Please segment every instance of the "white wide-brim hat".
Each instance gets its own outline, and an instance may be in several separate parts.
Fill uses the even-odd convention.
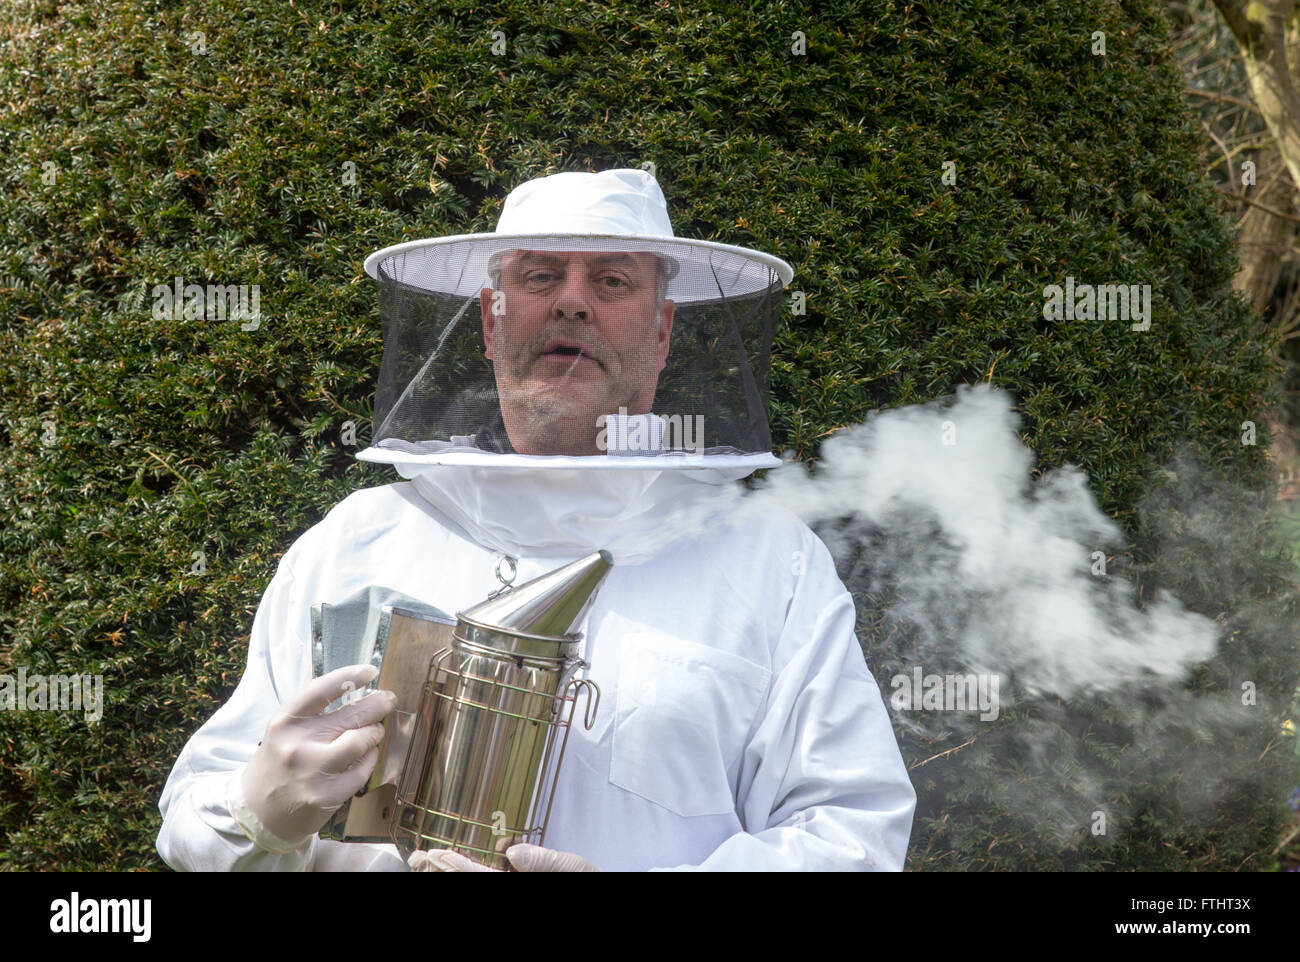
[[[465,297],[477,295],[485,283],[493,255],[510,250],[612,250],[650,253],[673,260],[677,268],[665,294],[677,304],[757,295],[769,289],[774,271],[784,288],[794,278],[790,264],[774,256],[739,246],[675,237],[664,195],[654,177],[646,170],[622,168],[593,173],[564,172],[527,181],[509,193],[494,232],[421,239],[390,246],[371,254],[364,262],[366,272],[378,281],[382,269],[390,280],[432,292]],[[397,276],[384,265],[400,265]]]

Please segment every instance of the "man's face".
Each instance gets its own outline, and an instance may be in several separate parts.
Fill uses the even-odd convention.
[[[650,412],[659,373],[665,365],[672,328],[673,302],[666,299],[657,313],[655,299],[656,259],[648,253],[517,251],[504,256],[499,291],[486,288],[480,294],[486,356],[493,361],[503,419],[513,448],[523,454],[593,455],[603,453],[596,447],[597,416],[617,413],[622,406],[630,415]]]

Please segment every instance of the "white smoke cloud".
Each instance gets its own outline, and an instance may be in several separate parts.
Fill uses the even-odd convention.
[[[881,413],[826,440],[815,475],[796,465],[773,471],[752,500],[782,505],[816,528],[841,562],[869,528],[877,553],[865,561],[869,588],[887,576],[900,598],[892,614],[920,631],[919,654],[962,663],[968,670],[1010,674],[1027,694],[1050,692],[1067,697],[1081,692],[1114,689],[1143,679],[1173,682],[1185,677],[1189,666],[1213,656],[1220,631],[1212,620],[1184,609],[1177,599],[1163,595],[1138,608],[1129,581],[1122,576],[1093,574],[1093,553],[1122,542],[1120,528],[1099,510],[1082,472],[1072,466],[1032,478],[1034,457],[1017,436],[1018,420],[1008,394],[983,385],[959,390],[955,403],[907,407]]]

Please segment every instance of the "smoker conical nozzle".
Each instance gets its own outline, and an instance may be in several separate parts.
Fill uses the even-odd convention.
[[[460,612],[458,618],[481,626],[515,632],[559,637],[572,633],[581,622],[612,565],[614,557],[607,551],[602,549]]]

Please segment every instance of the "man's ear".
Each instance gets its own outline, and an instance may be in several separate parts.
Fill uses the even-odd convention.
[[[488,359],[492,359],[492,338],[497,318],[492,312],[492,304],[495,290],[485,287],[480,290],[480,311],[482,320],[485,355]]]
[[[669,352],[675,307],[673,300],[665,299],[660,310],[660,324],[658,334],[659,362],[658,370],[662,371],[666,364],[666,359]]]

